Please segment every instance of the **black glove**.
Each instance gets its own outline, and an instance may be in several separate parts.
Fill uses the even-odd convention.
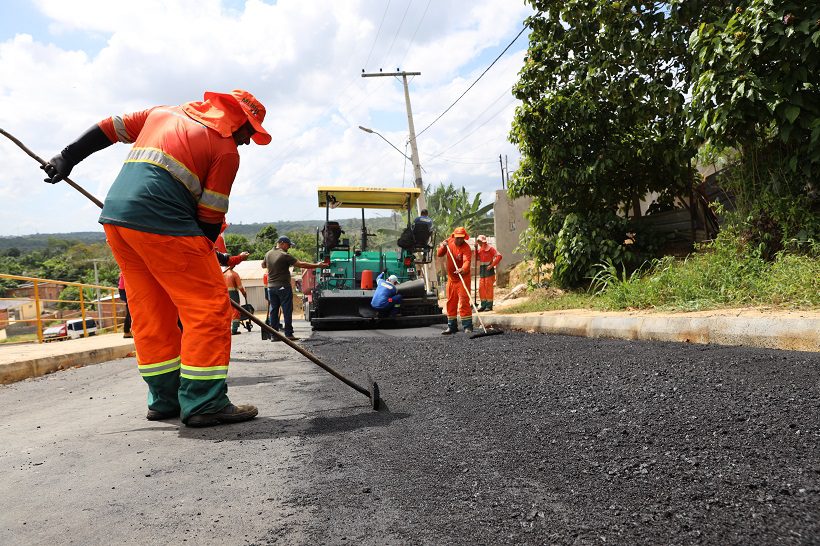
[[[207,223],[197,219],[198,226],[202,229],[204,235],[210,240],[215,243],[217,239],[221,232],[222,223]]]
[[[74,166],[90,155],[113,144],[108,138],[99,126],[95,124],[84,133],[74,142],[65,147],[61,153],[55,156],[45,165],[41,167],[45,171],[48,176],[44,181],[53,184],[67,177],[70,173]]]
[[[41,167],[46,173],[48,177],[44,179],[45,182],[54,184],[65,178],[67,178],[74,166],[74,164],[65,158],[62,153],[55,155],[48,163]]]

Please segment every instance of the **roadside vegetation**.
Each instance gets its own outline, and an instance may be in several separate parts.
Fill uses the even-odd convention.
[[[714,242],[698,246],[696,252],[683,259],[668,256],[645,263],[643,267],[631,270],[608,263],[598,265],[587,289],[562,290],[549,287],[549,281],[542,281],[539,286],[532,286],[527,301],[503,310],[512,313],[584,308],[600,310],[619,310],[652,309],[660,311],[693,311],[737,307],[771,307],[785,309],[820,309],[820,244],[813,242],[806,243],[800,252],[781,250],[771,259],[765,258],[761,247],[748,246],[735,228],[723,231]]]
[[[683,0],[649,3],[636,0],[529,0],[538,12],[526,21],[532,29],[528,53],[513,92],[520,101],[509,138],[521,149],[522,161],[509,186],[512,197],[533,197],[529,230],[521,244],[536,266],[552,264],[549,288],[516,309],[527,310],[579,307],[695,310],[731,306],[775,306],[787,308],[820,307],[820,186],[820,4],[782,0],[745,0],[734,3]],[[702,182],[695,165],[713,165],[722,171],[716,182],[730,204],[725,211],[714,203],[703,203],[719,222],[720,233],[709,242],[696,245],[686,259],[664,257],[664,240],[641,220],[640,200],[651,194],[656,200],[645,215],[690,206]]]

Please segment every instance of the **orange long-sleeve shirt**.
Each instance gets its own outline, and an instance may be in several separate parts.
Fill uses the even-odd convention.
[[[239,166],[239,156],[236,144],[232,137],[225,137],[188,116],[181,106],[163,106],[102,120],[98,125],[112,142],[133,142],[133,146],[106,198],[100,221],[152,233],[187,236],[202,235],[196,220],[212,224],[221,223],[228,208],[230,191]]]
[[[449,247],[453,257],[451,258],[445,246],[440,245],[437,250],[437,256],[441,257],[446,255],[445,263],[448,276],[456,280],[458,279],[457,271],[464,277],[469,277],[470,275],[472,252],[469,245],[465,242],[461,245],[456,245],[453,236],[446,241],[446,245]]]

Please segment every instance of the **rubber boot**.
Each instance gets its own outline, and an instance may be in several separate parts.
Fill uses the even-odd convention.
[[[462,327],[464,331],[465,334],[472,334],[473,332],[473,327],[472,318],[468,318],[470,319],[462,319]]]
[[[143,378],[148,385],[148,412],[146,416],[148,420],[161,420],[175,417],[180,415],[180,404],[178,398],[178,392],[180,384],[180,373],[178,369],[170,372],[151,376],[143,376]]]
[[[442,332],[442,335],[450,335],[454,334],[458,332],[457,320],[455,319],[448,319],[448,325],[447,329]]]
[[[239,321],[232,321],[231,326],[231,333],[232,335],[236,335],[240,334],[239,329]]]
[[[489,300],[485,303],[487,303],[485,311],[492,311],[493,309],[493,301],[491,300]]]
[[[485,300],[481,300],[481,302],[479,307],[477,310],[478,312],[482,312],[487,310],[487,303]]]

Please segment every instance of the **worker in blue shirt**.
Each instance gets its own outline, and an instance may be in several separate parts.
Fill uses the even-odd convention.
[[[391,275],[384,281],[384,272],[377,277],[376,289],[374,295],[371,301],[371,306],[378,311],[380,317],[394,316],[399,314],[402,298],[397,289],[398,279],[396,275]]]

